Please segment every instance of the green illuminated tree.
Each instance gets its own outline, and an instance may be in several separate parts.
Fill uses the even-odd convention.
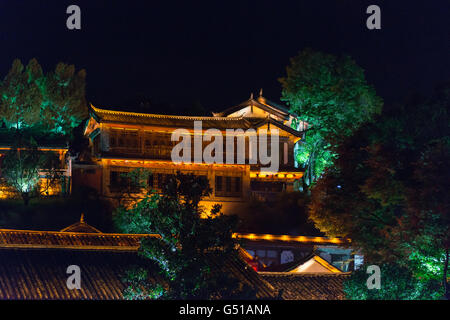
[[[343,289],[347,299],[354,300],[434,300],[440,298],[439,291],[439,282],[435,280],[427,281],[423,281],[417,278],[408,268],[402,267],[396,264],[391,263],[389,264],[384,264],[380,266],[381,276],[381,284],[380,289],[368,289],[366,282],[369,276],[365,267],[353,272],[348,280],[344,282]]]
[[[49,129],[54,132],[66,134],[70,133],[72,129],[78,126],[87,115],[87,106],[85,98],[85,85],[86,71],[83,69],[76,73],[74,65],[69,65],[62,63],[58,63],[54,71],[46,75],[44,83],[42,88],[43,90],[44,101],[42,107],[43,111],[42,115]]]
[[[85,98],[85,82],[86,74],[85,70],[75,71],[75,66],[62,63],[57,63],[55,71],[45,74],[36,59],[31,59],[25,69],[19,59],[15,59],[11,68],[1,84],[0,89],[0,114],[3,121],[10,127],[21,129],[27,127],[39,127],[39,130],[49,132],[67,135],[71,134],[73,129],[77,127],[87,115],[87,106]]]
[[[42,70],[36,59],[31,59],[25,68],[19,59],[15,59],[10,70],[4,79],[0,88],[0,109],[2,120],[10,127],[14,127],[18,129],[36,124],[40,120],[41,104],[43,100],[42,93],[40,89],[40,85],[43,80],[43,75]]]
[[[56,154],[49,152],[44,152],[38,149],[36,142],[31,138],[30,140],[18,136],[14,145],[2,158],[1,168],[2,176],[6,184],[13,188],[19,194],[23,200],[25,205],[28,205],[30,199],[46,193],[49,189],[54,187],[61,182],[61,176],[59,160]],[[45,177],[45,185],[40,180],[41,176]]]
[[[429,281],[440,281],[441,285],[434,296],[448,294],[447,274],[450,227],[449,211],[450,207],[448,196],[450,171],[447,164],[450,160],[450,136],[448,115],[450,96],[449,87],[442,87],[432,98],[425,100],[414,100],[386,111],[372,123],[364,125],[351,135],[336,149],[338,155],[334,163],[317,182],[312,191],[310,210],[310,217],[318,228],[329,236],[340,236],[352,238],[352,247],[362,252],[368,264],[395,264],[408,270],[421,286],[428,286]]]
[[[146,239],[141,244],[140,255],[154,262],[158,267],[166,285],[168,286],[152,285],[146,280],[145,270],[138,269],[130,272],[133,277],[127,279],[127,283],[131,284],[126,293],[129,298],[140,299],[160,298],[165,299],[207,299],[254,298],[254,292],[222,268],[234,259],[238,259],[235,241],[232,237],[232,231],[236,223],[236,217],[222,215],[219,205],[214,206],[207,218],[202,218],[203,214],[207,213],[199,204],[200,200],[211,192],[207,178],[178,173],[166,179],[162,194],[150,193],[142,200],[129,209],[120,208],[115,215],[115,223],[122,232],[131,233],[138,233],[159,234],[161,238]]]
[[[382,99],[375,95],[375,91],[366,81],[363,70],[349,56],[342,56],[338,57],[309,49],[305,49],[290,61],[290,65],[286,69],[287,73],[286,77],[280,79],[282,86],[282,100],[286,102],[292,110],[299,115],[299,119],[307,122],[310,126],[296,156],[297,160],[305,167],[304,183],[308,186],[318,178],[326,168],[330,166],[335,155],[335,148],[343,138],[349,135],[362,124],[371,120],[373,116],[379,113],[382,107]]]

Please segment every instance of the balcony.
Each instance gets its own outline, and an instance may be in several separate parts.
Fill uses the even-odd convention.
[[[126,156],[144,158],[150,159],[167,160],[171,160],[171,147],[149,148],[145,148],[143,151],[142,148],[122,147],[111,147],[108,152],[104,152],[104,154],[118,156]]]

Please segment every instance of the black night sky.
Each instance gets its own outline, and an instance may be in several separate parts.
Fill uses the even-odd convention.
[[[43,1],[1,0],[0,5],[0,73],[2,77],[6,74],[14,58],[18,57],[25,63],[35,56],[47,71],[59,61],[70,63],[87,70],[87,99],[95,105],[107,107],[126,107],[145,100],[155,103],[169,103],[180,110],[199,102],[208,110],[217,111],[245,100],[252,91],[256,93],[263,87],[265,96],[275,101],[281,97],[281,87],[277,79],[284,75],[289,59],[302,49],[307,47],[335,54],[345,53],[350,55],[365,69],[368,80],[388,103],[398,100],[415,91],[426,94],[438,83],[448,80],[450,75],[449,53],[450,49],[450,2],[441,0],[419,1],[366,1],[354,0],[306,1],[157,1],[61,1]],[[66,8],[71,4],[79,4],[82,14],[82,30],[76,31],[66,29]],[[366,7],[371,4],[380,5],[382,15],[382,30],[368,30],[366,26]]]

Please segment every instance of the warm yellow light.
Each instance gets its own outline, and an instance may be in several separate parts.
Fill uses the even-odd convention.
[[[331,238],[319,237],[296,236],[284,235],[260,234],[250,234],[234,233],[232,238],[239,238],[253,240],[281,241],[291,242],[312,243],[330,243],[341,244],[346,242],[350,242],[350,239]]]

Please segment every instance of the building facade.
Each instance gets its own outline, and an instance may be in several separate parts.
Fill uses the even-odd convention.
[[[207,177],[213,193],[200,203],[207,211],[216,203],[221,204],[223,213],[239,213],[245,209],[245,205],[250,199],[254,198],[264,201],[269,200],[281,192],[289,192],[294,190],[294,181],[300,179],[303,173],[296,165],[294,158],[294,151],[298,142],[303,137],[306,125],[297,121],[296,115],[288,111],[285,107],[274,104],[261,95],[257,98],[252,97],[238,105],[208,117],[200,117],[138,113],[109,110],[92,106],[84,133],[89,138],[90,144],[92,163],[74,165],[74,184],[86,185],[95,189],[104,197],[114,199],[123,191],[123,173],[138,168],[148,169],[151,173],[147,184],[156,191],[160,191],[167,178],[178,171]],[[191,150],[186,158],[185,149],[180,153],[185,161],[173,161],[173,150],[183,139],[189,139]],[[266,155],[277,164],[276,170],[268,166],[267,159],[261,158],[261,147],[264,143],[268,148]],[[201,158],[207,152],[219,161],[208,162]],[[211,145],[220,136],[221,140],[211,152]],[[174,139],[174,133],[181,130],[178,136],[179,140]],[[278,140],[275,145],[275,132]]]

